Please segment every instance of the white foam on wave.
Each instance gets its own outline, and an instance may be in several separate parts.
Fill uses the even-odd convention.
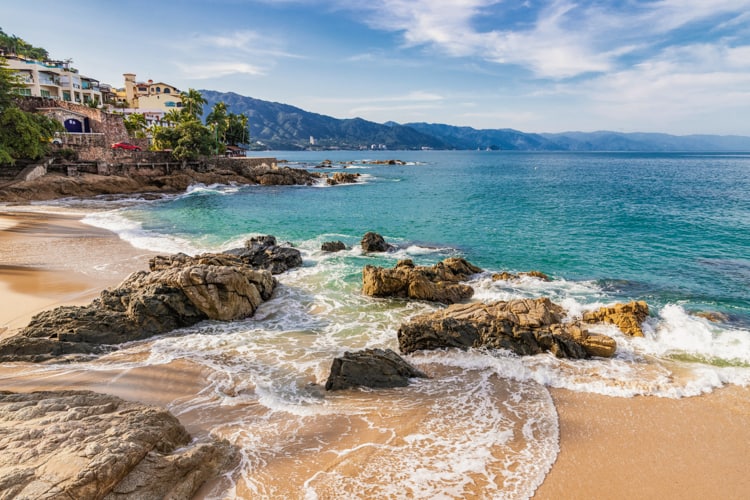
[[[192,242],[174,235],[167,235],[144,230],[141,223],[124,216],[118,211],[92,213],[82,219],[83,223],[108,230],[115,233],[122,239],[137,248],[158,252],[169,253],[176,253],[181,252],[189,254],[196,254],[207,250]]]
[[[208,185],[201,183],[190,184],[183,194],[179,195],[178,198],[205,195],[229,195],[237,193],[240,189],[242,187],[234,183],[226,184],[216,183]]]

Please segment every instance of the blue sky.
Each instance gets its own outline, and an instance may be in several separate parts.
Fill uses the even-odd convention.
[[[82,73],[119,87],[124,73],[134,72],[139,80],[162,80],[184,90],[190,88],[232,91],[255,98],[292,104],[307,110],[340,118],[360,117],[378,122],[393,120],[401,123],[420,121],[486,128],[513,128],[529,132],[593,131],[597,130],[750,135],[750,0],[502,0],[275,0],[131,1],[115,3],[81,0],[69,4],[54,0],[4,0],[0,9],[0,28],[48,50],[55,59],[71,58]]]

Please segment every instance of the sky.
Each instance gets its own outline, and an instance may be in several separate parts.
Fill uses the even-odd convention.
[[[68,3],[57,0],[1,0],[0,28],[46,50],[56,59],[71,59],[82,74],[122,88],[124,73],[136,73],[138,81],[162,81],[182,89],[209,89],[294,105],[302,109],[339,118],[359,117],[381,123],[388,121],[441,123],[478,128],[511,128],[527,132],[595,131],[660,132],[682,135],[693,134],[750,135],[750,0],[311,0],[137,0],[116,3],[84,0]]]

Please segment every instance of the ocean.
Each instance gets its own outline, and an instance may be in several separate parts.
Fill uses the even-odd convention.
[[[137,247],[168,253],[216,251],[241,246],[246,238],[269,233],[301,250],[305,266],[278,276],[281,286],[253,318],[229,323],[206,322],[148,342],[138,342],[86,368],[107,370],[189,363],[206,374],[198,393],[172,402],[168,408],[200,433],[227,439],[243,451],[238,468],[202,493],[207,498],[527,498],[538,488],[558,454],[558,418],[548,388],[557,387],[618,397],[650,396],[676,398],[696,396],[727,384],[750,384],[750,154],[559,153],[460,151],[272,152],[291,167],[311,168],[329,158],[337,168],[315,170],[328,173],[340,170],[362,174],[357,184],[332,186],[192,186],[187,193],[155,200],[102,201],[84,222],[112,230]],[[444,351],[419,353],[406,358],[430,376],[403,389],[346,391],[327,395],[322,391],[332,359],[348,350],[370,347],[397,348],[396,331],[411,316],[440,308],[435,304],[361,296],[361,269],[368,264],[390,267],[405,257],[419,264],[433,264],[449,256],[461,256],[485,270],[470,281],[479,302],[543,296],[566,307],[571,317],[614,302],[646,300],[651,310],[643,338],[627,338],[611,325],[591,328],[618,340],[615,358],[572,361],[545,355],[522,358],[503,351]],[[358,242],[367,231],[377,231],[398,248],[391,254],[363,255]],[[492,281],[494,272],[539,270],[553,278],[548,283],[528,276],[514,281]],[[341,239],[350,249],[339,253],[322,253],[321,243]],[[401,159],[406,165],[375,165],[370,160]]]

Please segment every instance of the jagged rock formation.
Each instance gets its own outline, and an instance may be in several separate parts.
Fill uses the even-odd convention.
[[[521,272],[516,274],[505,271],[500,273],[496,273],[492,275],[492,281],[507,281],[516,280],[522,277],[526,276],[536,278],[543,281],[547,282],[551,281],[548,275],[540,271],[531,270],[533,271]]]
[[[415,266],[411,260],[400,260],[394,268],[388,269],[368,265],[363,270],[363,293],[368,296],[381,297],[398,297],[439,302],[447,304],[452,304],[470,298],[474,292],[470,286],[459,283],[473,274],[483,271],[463,258],[447,258],[433,266]]]
[[[199,255],[195,257],[190,257],[182,253],[166,257],[158,257],[152,260],[151,267],[152,271],[175,266],[183,267],[187,265],[204,265],[208,264],[230,266],[249,266],[253,268],[267,270],[274,274],[279,274],[293,268],[302,266],[303,262],[300,251],[289,246],[278,245],[275,237],[270,235],[249,238],[242,248],[232,249],[222,253],[208,253]]]
[[[104,352],[112,345],[146,338],[182,327],[189,326],[206,319],[231,320],[252,316],[259,305],[272,296],[276,281],[269,270],[256,270],[240,256],[219,254],[207,254],[193,258],[182,254],[170,257],[155,257],[150,264],[151,272],[141,271],[132,274],[117,287],[105,290],[89,305],[80,307],[66,306],[43,312],[33,317],[29,324],[17,335],[0,341],[0,361],[42,361],[66,354],[87,354]],[[265,264],[273,269],[276,261]]]
[[[357,173],[351,174],[353,173],[335,172],[331,177],[327,177],[326,181],[328,185],[332,185],[347,184],[356,183],[361,174]]]
[[[38,392],[22,394],[0,391],[0,479],[0,497],[46,499],[71,498],[157,498],[190,499],[204,482],[216,476],[236,458],[236,450],[225,441],[217,442],[193,443],[185,428],[166,410],[126,401],[113,396],[85,391]]]
[[[453,305],[436,312],[418,316],[401,326],[398,332],[399,348],[405,355],[415,351],[454,347],[465,349],[475,347],[505,348],[519,355],[533,355],[548,351],[556,356],[578,359],[593,356],[611,357],[617,348],[614,339],[603,335],[590,333],[574,323],[563,323],[566,311],[546,298],[496,302],[491,304],[477,303]]]
[[[637,337],[643,337],[644,335],[641,325],[649,315],[649,309],[646,301],[632,301],[626,304],[619,304],[609,307],[603,307],[596,311],[590,311],[583,314],[582,322],[589,323],[606,323],[613,324],[618,327],[621,331],[627,335]]]
[[[84,174],[69,177],[57,174],[49,174],[32,181],[16,182],[0,189],[0,202],[22,202],[36,200],[46,200],[64,197],[89,197],[106,194],[153,193],[172,193],[185,191],[188,187],[197,183],[207,184],[231,184],[290,185],[311,185],[319,181],[323,174],[288,167],[274,168],[267,166],[243,167],[238,171],[223,169],[217,169],[205,172],[187,169],[175,171],[167,175],[154,175],[146,169],[139,170],[140,174],[131,176]]]
[[[336,252],[341,251],[346,249],[346,245],[340,241],[334,241],[330,242],[324,242],[321,246],[321,251],[332,252]]]
[[[367,232],[363,237],[361,241],[361,246],[364,252],[386,252],[394,248],[392,245],[388,244],[385,240],[380,234],[373,232]]]
[[[332,364],[329,377],[324,388],[330,391],[360,386],[375,388],[387,388],[408,386],[409,378],[428,378],[425,374],[408,363],[392,350],[388,349],[368,349],[356,352],[346,352],[343,357],[335,358]]]

